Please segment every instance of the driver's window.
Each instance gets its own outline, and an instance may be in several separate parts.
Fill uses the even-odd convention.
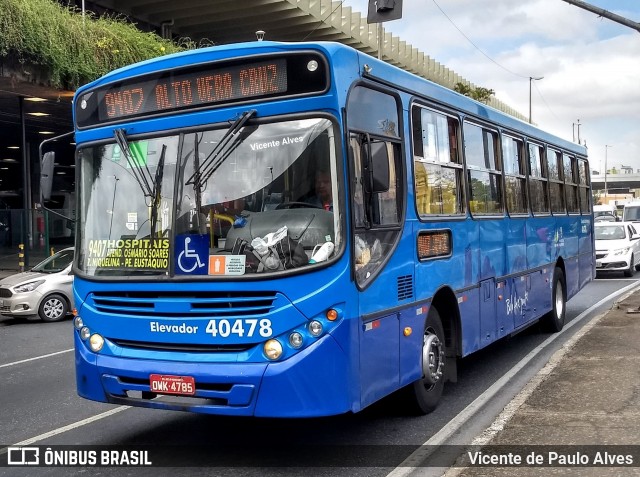
[[[398,176],[399,160],[398,148],[390,141],[385,142],[389,153],[389,187],[387,191],[367,193],[364,185],[362,143],[363,136],[352,133],[350,139],[350,148],[353,160],[352,201],[355,233],[354,244],[354,254],[356,277],[359,285],[363,286],[374,278],[390,252],[399,234],[399,221],[403,204],[402,195],[398,193],[401,189],[401,184]]]

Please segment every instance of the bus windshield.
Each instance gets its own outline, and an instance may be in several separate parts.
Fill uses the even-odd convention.
[[[251,273],[275,273],[316,263],[311,255],[329,241],[331,253],[323,253],[322,261],[332,259],[342,242],[338,201],[338,169],[334,124],[326,118],[311,118],[262,124],[240,123],[174,135],[140,139],[126,137],[121,129],[113,142],[79,149],[81,190],[78,268],[87,275],[166,275],[179,274],[236,276]]]

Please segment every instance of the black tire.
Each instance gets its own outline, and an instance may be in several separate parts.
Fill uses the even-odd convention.
[[[69,306],[65,298],[59,294],[53,294],[46,296],[39,306],[38,314],[41,320],[47,322],[56,322],[65,318],[69,310]]]
[[[555,267],[553,278],[552,299],[552,309],[542,318],[542,323],[545,329],[552,332],[560,332],[564,326],[566,314],[566,283],[563,271],[560,267]]]
[[[634,262],[634,256],[632,252],[629,268],[623,272],[625,277],[633,277],[633,274],[634,276],[636,270]]]
[[[423,337],[423,348],[420,361],[423,372],[423,377],[409,385],[406,389],[412,410],[416,414],[427,414],[431,412],[437,407],[443,392],[445,377],[445,365],[446,361],[445,346],[445,336],[439,313],[435,307],[431,306],[425,325]],[[428,360],[426,366],[424,360]]]

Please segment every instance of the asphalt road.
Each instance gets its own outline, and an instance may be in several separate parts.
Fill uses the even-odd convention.
[[[207,467],[186,467],[179,470],[179,475],[328,475],[385,476],[418,446],[427,442],[440,431],[456,426],[452,442],[469,441],[493,420],[495,416],[565,341],[592,317],[608,308],[612,303],[604,303],[557,339],[511,379],[501,390],[461,424],[458,415],[525,356],[550,336],[534,326],[519,334],[501,341],[458,362],[458,383],[447,383],[440,407],[428,416],[418,417],[406,415],[400,398],[393,396],[357,414],[317,419],[294,419],[284,420],[216,417],[177,412],[121,407],[87,401],[76,396],[72,343],[72,321],[46,324],[36,318],[20,322],[0,317],[0,448],[20,443],[44,446],[66,446],[93,445],[97,450],[121,445],[139,449],[152,449],[157,459],[182,465],[202,465]],[[59,476],[77,475],[160,476],[176,474],[176,468],[100,467],[89,469],[80,467],[16,468],[0,468],[0,475],[36,475]],[[591,283],[568,303],[567,317],[570,321],[607,296],[632,283],[632,279],[609,277]]]

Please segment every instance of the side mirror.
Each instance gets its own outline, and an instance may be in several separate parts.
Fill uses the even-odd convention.
[[[41,166],[40,186],[42,201],[51,199],[51,193],[53,182],[54,175],[55,153],[51,151],[44,154]]]
[[[371,140],[367,134],[366,141],[363,145],[363,164],[364,186],[365,192],[370,193],[376,193],[387,192],[389,189],[390,176],[389,167],[389,156],[386,142],[383,141]]]

